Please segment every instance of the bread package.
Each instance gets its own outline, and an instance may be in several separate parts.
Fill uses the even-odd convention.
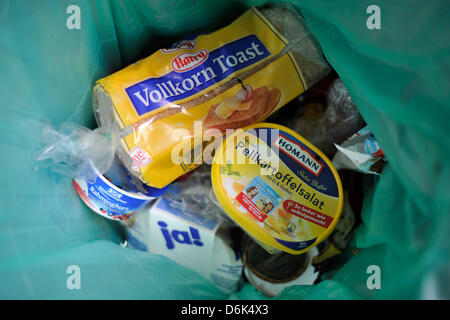
[[[214,149],[221,141],[222,136],[229,130],[240,128],[261,121],[290,101],[327,74],[329,69],[315,40],[306,26],[302,17],[292,7],[280,6],[270,6],[259,9],[251,8],[229,25],[215,32],[185,39],[174,44],[172,48],[159,50],[150,56],[98,81],[94,88],[94,109],[98,124],[109,128],[120,139],[117,154],[128,169],[145,183],[153,187],[161,188],[205,162],[212,161]]]

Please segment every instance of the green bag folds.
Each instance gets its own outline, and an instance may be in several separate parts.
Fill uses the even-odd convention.
[[[199,275],[163,257],[121,247],[122,231],[119,225],[92,213],[80,200],[73,189],[71,179],[47,170],[36,170],[35,153],[41,146],[40,129],[43,123],[55,124],[68,121],[91,127],[95,126],[91,105],[92,89],[95,81],[140,59],[186,35],[210,30],[227,24],[250,6],[263,5],[267,1],[216,2],[201,0],[192,5],[191,1],[54,1],[48,7],[34,1],[0,1],[0,88],[2,124],[0,128],[1,166],[3,170],[0,187],[0,299],[269,299],[247,282],[239,292],[229,295],[220,291]],[[450,294],[448,286],[450,217],[450,140],[447,130],[450,117],[450,43],[448,35],[450,12],[449,2],[397,1],[377,1],[381,18],[380,29],[369,29],[365,23],[372,13],[366,11],[371,1],[290,1],[302,13],[321,46],[328,61],[343,81],[360,112],[382,147],[388,162],[381,176],[365,176],[362,223],[356,230],[349,246],[323,281],[313,286],[296,286],[285,289],[276,299],[448,299]],[[67,282],[74,265],[81,269],[81,290],[70,290]],[[371,289],[367,286],[373,267],[378,265],[381,276],[381,289]],[[71,4],[80,8],[80,28],[70,29]]]

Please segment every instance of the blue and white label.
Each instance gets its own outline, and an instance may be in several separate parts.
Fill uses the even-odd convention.
[[[318,239],[316,238],[309,240],[297,242],[287,241],[276,238],[274,239],[279,242],[281,244],[293,250],[299,251],[309,247],[310,246]]]
[[[98,176],[93,183],[78,179],[74,180],[75,187],[78,193],[87,206],[99,214],[107,218],[117,220],[122,220],[127,219],[130,215],[144,206],[154,199],[154,197],[149,197],[137,194],[132,194],[119,189],[111,184],[102,176]]]
[[[74,179],[74,185],[77,192],[86,205],[99,214],[107,218],[117,220],[123,220],[128,218],[131,214],[140,209],[165,192],[166,188],[161,189],[153,188],[135,182],[135,178],[133,177],[123,168],[120,163],[113,162],[113,167],[104,175],[98,175],[94,181],[87,181],[80,179]],[[122,187],[127,187],[127,191],[116,186],[111,182],[114,182]]]
[[[152,197],[141,197],[128,195],[118,189],[114,190],[114,187],[107,183],[103,177],[99,176],[94,183],[88,183],[88,194],[90,198],[100,204],[107,213],[113,215],[122,215],[131,213],[139,209],[153,199]]]
[[[169,103],[189,97],[205,89],[226,78],[236,72],[258,62],[267,57],[271,54],[261,41],[254,35],[250,35],[224,45],[210,52],[208,50],[199,48],[199,51],[181,53],[174,58],[171,63],[172,71],[162,77],[146,79],[125,89],[137,113],[141,115],[161,107]]]
[[[175,207],[170,205],[171,201],[163,197],[158,200],[148,209],[143,209],[134,216],[134,223],[127,229],[129,245],[134,248],[147,251],[154,254],[162,255],[184,266],[197,272],[210,280],[219,288],[227,292],[236,291],[241,277],[243,265],[239,256],[229,245],[229,239],[223,238],[227,235],[216,236],[220,224],[218,220],[215,227],[211,229],[205,226],[194,223],[192,219],[184,219],[192,214],[181,216]]]

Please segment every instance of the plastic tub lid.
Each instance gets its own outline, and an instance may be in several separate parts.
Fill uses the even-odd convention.
[[[293,254],[304,253],[328,237],[336,225],[343,207],[343,193],[341,181],[337,172],[328,158],[319,150],[300,135],[288,128],[276,124],[260,123],[236,131],[228,136],[218,148],[212,166],[212,179],[214,191],[218,200],[229,216],[251,236],[266,245]]]

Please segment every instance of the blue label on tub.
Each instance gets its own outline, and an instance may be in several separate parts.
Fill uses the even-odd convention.
[[[282,240],[277,238],[275,238],[276,240],[277,241],[290,249],[299,251],[309,247],[318,239],[316,238],[310,240],[298,242],[294,242]]]
[[[77,192],[86,205],[96,212],[105,217],[116,220],[126,220],[131,214],[140,209],[154,199],[160,196],[166,191],[168,187],[162,188],[161,189],[149,187],[133,176],[122,166],[117,158],[113,163],[113,166],[106,172],[104,176],[100,175],[96,177],[94,182],[81,179],[74,179],[74,185]]]
[[[98,206],[100,211],[108,215],[122,215],[131,213],[139,209],[149,202],[153,198],[147,197],[141,199],[129,196],[119,190],[114,188],[105,182],[101,177],[97,177],[96,181],[92,184],[88,182],[87,185],[89,198],[95,202]]]

